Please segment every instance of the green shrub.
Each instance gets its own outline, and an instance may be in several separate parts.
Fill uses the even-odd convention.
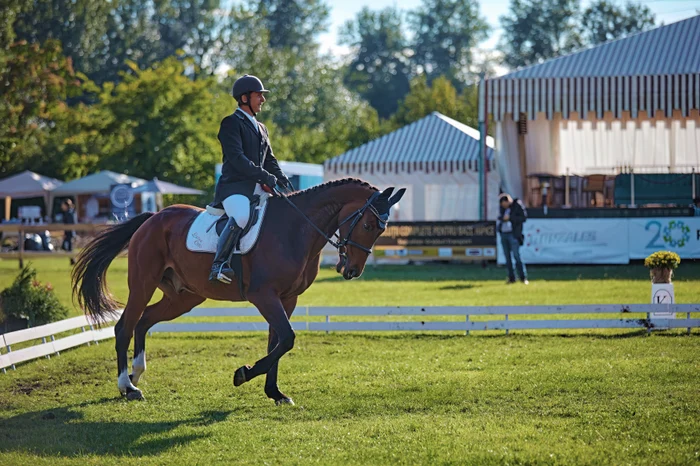
[[[8,317],[27,319],[30,327],[41,325],[66,318],[69,310],[59,302],[50,283],[43,285],[36,279],[37,271],[29,265],[22,269],[11,286],[0,292],[0,313]]]

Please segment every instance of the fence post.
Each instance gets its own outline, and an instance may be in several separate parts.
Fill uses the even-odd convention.
[[[42,337],[42,344],[46,344],[47,342],[45,337]],[[50,355],[48,353],[45,357],[46,359],[50,359]]]
[[[84,326],[82,326],[81,329],[84,334],[86,331]],[[90,346],[90,342],[88,340],[87,345],[88,346]]]
[[[329,324],[330,322],[330,316],[328,315],[326,315],[326,323]],[[326,334],[329,334],[329,330],[330,329],[326,328]]]
[[[687,334],[690,335],[691,333],[691,327],[688,327],[687,330]],[[687,312],[687,319],[689,320],[691,317],[691,313],[689,312]]]
[[[92,323],[89,323],[89,325],[90,331],[94,332],[94,327]],[[99,342],[96,340],[94,340],[94,343],[97,345],[99,345]],[[94,339],[94,336],[93,337]]]
[[[507,314],[505,314],[505,321],[508,322],[509,320],[509,315]],[[509,335],[509,329],[506,325],[506,335]]]
[[[55,340],[55,336],[53,335],[51,335],[51,341],[54,342]],[[56,355],[59,356],[60,356],[60,352],[58,351],[56,351]]]
[[[11,346],[9,345],[6,346],[7,352],[8,355],[12,350],[11,351]],[[16,370],[15,364],[11,364],[13,365],[11,366],[13,370]]]
[[[469,336],[470,334],[469,326],[470,318],[470,317],[467,313],[466,318],[466,327],[467,327],[466,331],[466,335]]]
[[[650,312],[647,312],[647,335],[650,335],[651,333],[651,327]]]

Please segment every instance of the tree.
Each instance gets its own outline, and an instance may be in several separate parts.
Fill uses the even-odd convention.
[[[597,0],[589,5],[584,11],[582,16],[583,36],[585,43],[592,46],[651,29],[655,27],[655,18],[653,13],[647,6],[630,2],[621,7],[604,0]]]
[[[300,50],[315,44],[314,38],[320,33],[327,30],[330,11],[329,7],[324,0],[259,0],[258,7],[258,14],[263,17],[263,24],[270,33],[269,45],[274,48],[290,48],[296,50]]]
[[[471,80],[474,61],[471,51],[477,44],[487,38],[489,27],[485,19],[479,15],[479,3],[475,0],[423,0],[422,5],[410,15],[412,29],[415,37],[413,43],[414,53],[411,60],[419,67],[418,73],[423,72],[427,75],[429,82],[441,75],[450,78],[455,86],[461,87],[462,83]]]
[[[420,119],[435,111],[474,128],[478,128],[478,107],[476,86],[470,86],[464,89],[460,96],[448,78],[442,76],[437,78],[429,86],[425,76],[418,76],[411,81],[411,91],[401,103],[396,113],[392,118],[392,127],[397,129]]]
[[[7,49],[6,60],[0,61],[0,123],[0,173],[7,174],[25,169],[28,158],[35,153],[55,126],[55,116],[65,108],[65,99],[81,93],[81,81],[74,71],[70,59],[64,57],[59,43],[54,40],[47,40],[42,48],[37,44],[28,44],[24,41],[18,42]]]
[[[575,50],[581,44],[576,25],[580,13],[578,0],[511,0],[509,14],[500,18],[503,34],[500,46],[504,53],[504,62],[511,67],[515,68],[538,63]]]
[[[366,7],[360,11],[355,19],[346,22],[340,33],[341,43],[353,47],[353,58],[347,69],[345,82],[350,89],[356,91],[376,109],[380,117],[387,118],[396,110],[398,103],[409,91],[410,67],[408,46],[402,27],[402,13],[394,8],[387,8],[378,12],[371,11]]]

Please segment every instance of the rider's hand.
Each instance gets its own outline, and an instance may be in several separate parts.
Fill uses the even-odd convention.
[[[261,184],[263,184],[268,187],[273,191],[277,183],[277,178],[273,175],[266,171],[261,180]]]

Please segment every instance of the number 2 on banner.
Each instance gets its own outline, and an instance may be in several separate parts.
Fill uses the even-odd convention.
[[[650,230],[650,227],[654,226],[658,227],[655,235],[652,239],[647,245],[646,248],[663,248],[665,244],[656,244],[656,240],[657,241],[661,235],[661,223],[657,221],[651,221],[646,224],[645,230]]]

